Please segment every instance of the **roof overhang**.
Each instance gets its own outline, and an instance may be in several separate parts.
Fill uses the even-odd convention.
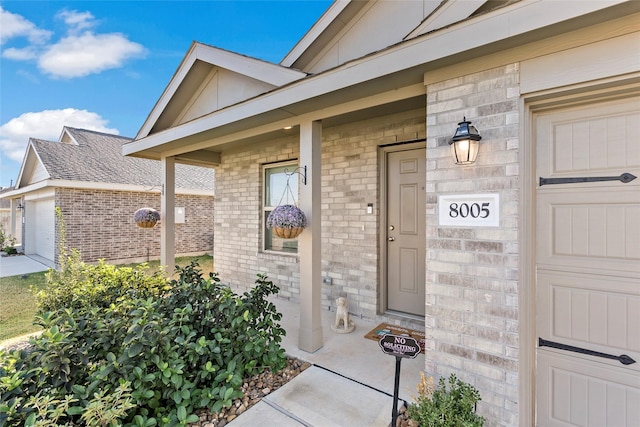
[[[12,199],[27,195],[35,192],[39,192],[45,189],[66,188],[93,190],[121,191],[130,192],[161,193],[161,185],[152,187],[140,185],[106,183],[102,182],[83,182],[68,180],[61,180],[49,179],[21,188],[4,192],[0,194],[0,200],[5,198]],[[216,196],[214,190],[187,189],[183,188],[175,188],[175,194],[187,195],[208,196],[212,197]]]
[[[156,159],[169,155],[177,155],[198,149],[221,149],[225,144],[236,143],[300,123],[301,119],[322,120],[387,103],[394,103],[424,94],[424,72],[523,45],[640,11],[640,2],[618,0],[581,2],[569,1],[554,2],[553,13],[549,13],[549,4],[539,0],[525,0],[511,5],[401,43],[384,50],[350,62],[317,75],[304,78],[252,99],[223,109],[181,125],[123,144],[123,154]]]

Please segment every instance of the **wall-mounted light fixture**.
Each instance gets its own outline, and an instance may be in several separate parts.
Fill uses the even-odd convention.
[[[482,138],[479,134],[477,129],[464,117],[462,122],[458,123],[458,127],[450,143],[452,155],[456,164],[464,165],[474,163],[478,154],[479,142]]]
[[[17,206],[17,209],[21,210],[24,209],[24,205],[21,203],[20,202]]]

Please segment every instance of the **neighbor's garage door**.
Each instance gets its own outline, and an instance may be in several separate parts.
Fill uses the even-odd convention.
[[[640,97],[622,99],[538,114],[535,118],[538,177],[551,178],[608,177],[628,172],[639,178],[628,183],[613,180],[581,183],[563,183],[539,185],[537,191],[537,281],[536,285],[537,363],[537,426],[639,427],[640,423]],[[627,365],[614,358],[626,354],[630,359],[622,359]]]
[[[35,234],[35,254],[54,262],[55,250],[55,207],[53,198],[34,202],[35,218],[32,217]]]

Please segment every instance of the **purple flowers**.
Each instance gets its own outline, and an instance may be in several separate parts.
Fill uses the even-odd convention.
[[[141,208],[137,210],[134,214],[134,222],[142,227],[146,227],[150,226],[153,227],[160,219],[160,212],[152,208],[145,207],[147,208]]]
[[[266,225],[269,228],[305,228],[307,224],[306,216],[298,207],[291,205],[280,205],[271,212],[267,218]]]

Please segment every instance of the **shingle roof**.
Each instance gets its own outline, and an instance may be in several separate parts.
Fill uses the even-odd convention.
[[[152,187],[161,186],[162,178],[160,161],[124,156],[121,151],[123,143],[131,142],[131,138],[82,129],[64,127],[78,144],[49,141],[31,138],[30,141],[39,156],[51,179],[137,185]],[[176,164],[176,188],[198,190],[213,190],[215,181],[214,169],[188,165]]]

